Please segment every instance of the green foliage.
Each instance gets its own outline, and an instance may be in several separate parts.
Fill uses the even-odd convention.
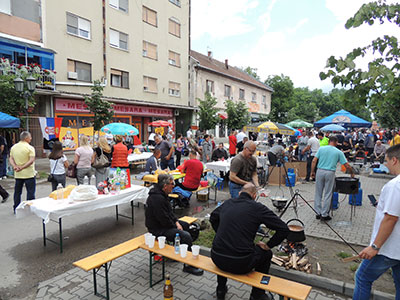
[[[398,100],[400,97],[400,50],[397,37],[385,35],[374,40],[368,45],[356,48],[345,56],[337,58],[332,56],[328,59],[327,64],[328,72],[320,72],[320,79],[325,80],[329,78],[334,86],[341,85],[349,88],[345,93],[345,98],[347,103],[351,102],[356,103],[361,107],[369,107],[378,121],[382,126],[391,127],[400,126],[400,103]],[[400,26],[400,4],[387,4],[383,1],[378,1],[365,4],[363,4],[356,14],[346,22],[346,28],[349,29],[358,27],[364,24],[373,25],[377,21],[381,24],[387,22]],[[357,68],[356,61],[360,64],[367,65],[366,69]],[[375,57],[366,64],[365,63],[366,57]]]
[[[258,80],[260,80],[260,76],[257,73],[258,68],[257,70],[257,68],[253,68],[249,66],[243,69],[242,70],[251,76]]]
[[[288,117],[289,110],[294,106],[293,96],[294,92],[294,86],[292,80],[287,76],[282,74],[280,75],[269,76],[265,82],[268,85],[274,89],[271,99],[271,111],[269,115],[269,119],[275,122],[286,123],[290,121]]]
[[[228,117],[226,121],[227,121],[227,125],[229,129],[240,129],[246,125],[249,124],[251,119],[250,114],[246,105],[244,101],[241,101],[235,102],[231,100],[226,100],[225,102],[226,110]]]
[[[200,231],[198,239],[194,242],[194,244],[199,245],[210,248],[212,247],[212,243],[214,239],[215,235],[215,231],[213,230],[211,226],[206,226],[208,227],[204,230]]]
[[[217,99],[214,97],[212,97],[210,93],[206,92],[204,98],[205,96],[204,100],[197,98],[198,105],[199,109],[198,115],[199,119],[199,124],[200,130],[205,130],[214,129],[215,127],[218,123],[220,118],[219,118],[217,114],[219,110],[215,107],[217,103]]]
[[[102,99],[102,95],[103,89],[99,80],[95,80],[92,88],[92,93],[90,97],[85,97],[85,103],[90,111],[94,114],[94,118],[93,123],[94,131],[98,131],[103,126],[111,121],[114,114],[114,110],[111,103]]]
[[[350,265],[349,269],[353,272],[354,272],[358,269],[359,265],[360,264],[354,263]]]
[[[339,251],[341,252],[337,253],[337,256],[340,258],[345,259],[343,258],[351,257],[352,255],[343,251]]]
[[[15,90],[14,81],[16,76],[12,74],[6,75],[0,75],[0,111],[16,117],[21,117],[26,113],[25,104],[25,98],[23,97],[23,93],[20,93]],[[28,108],[33,108],[36,104],[36,100],[32,94],[28,99]],[[27,76],[20,77],[24,80]],[[26,92],[27,90],[26,84],[24,88]]]

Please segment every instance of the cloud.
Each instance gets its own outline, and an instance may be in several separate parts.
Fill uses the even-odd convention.
[[[309,19],[307,18],[305,18],[301,20],[293,27],[286,29],[287,33],[292,34],[294,33],[300,28],[304,25],[309,22]]]
[[[258,18],[258,22],[261,26],[264,32],[265,32],[269,29],[271,22],[271,16],[272,10],[277,0],[271,0],[268,5],[265,13],[259,16],[261,17]]]
[[[237,0],[233,1],[229,0],[192,0],[192,35],[193,39],[198,39],[205,35],[209,35],[213,39],[217,39],[240,35],[248,33],[256,29],[246,17],[250,11],[258,7],[260,2],[253,0]]]

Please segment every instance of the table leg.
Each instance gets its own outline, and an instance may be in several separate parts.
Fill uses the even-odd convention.
[[[116,220],[118,221],[119,214],[118,209],[118,205],[116,205]]]
[[[63,251],[63,242],[62,227],[62,220],[63,219],[59,218],[59,231],[60,247],[60,253],[64,252]]]
[[[43,241],[45,247],[46,245],[46,225],[44,219],[42,219],[43,233]]]

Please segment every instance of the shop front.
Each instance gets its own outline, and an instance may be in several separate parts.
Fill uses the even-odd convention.
[[[71,135],[77,135],[73,140],[78,140],[78,136],[82,133],[93,137],[93,130],[92,123],[93,117],[83,100],[70,99],[66,98],[55,98],[55,116],[63,119],[60,132],[60,140],[71,139]],[[148,141],[149,130],[152,128],[148,124],[157,119],[160,119],[168,121],[175,126],[174,109],[159,107],[147,106],[113,103],[114,115],[112,122],[121,122],[133,125],[139,130],[139,139],[142,141]]]

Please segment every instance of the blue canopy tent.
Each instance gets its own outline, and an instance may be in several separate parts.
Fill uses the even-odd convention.
[[[0,128],[19,128],[20,126],[20,121],[18,118],[14,117],[2,112],[0,112]]]
[[[364,120],[344,110],[340,110],[329,116],[314,123],[314,127],[316,127],[320,128],[326,125],[332,124],[336,124],[342,126],[346,128],[351,127],[368,127],[368,128],[372,126],[372,123]]]

